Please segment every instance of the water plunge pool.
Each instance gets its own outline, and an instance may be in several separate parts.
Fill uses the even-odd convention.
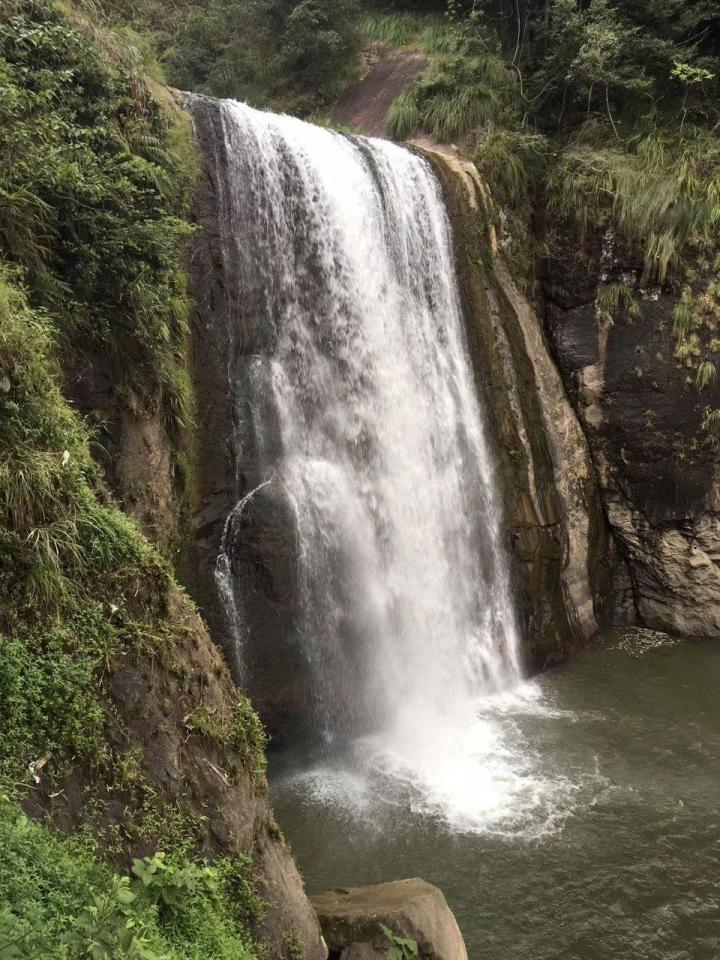
[[[381,741],[365,740],[341,756],[317,760],[276,755],[271,761],[271,784],[276,815],[292,847],[309,892],[419,875],[441,887],[461,926],[471,960],[718,960],[720,945],[720,646],[711,642],[675,642],[659,633],[631,628],[608,637],[562,669],[542,676],[507,694],[484,700],[472,729],[438,754],[434,777],[431,763],[415,771]]]

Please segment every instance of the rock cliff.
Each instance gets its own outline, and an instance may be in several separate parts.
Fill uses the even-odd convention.
[[[610,529],[627,564],[617,586],[616,617],[680,635],[720,636],[720,509],[717,453],[702,425],[705,411],[720,405],[720,389],[715,382],[699,391],[693,378],[674,356],[673,316],[680,292],[670,284],[649,287],[643,283],[641,266],[610,236],[589,238],[584,245],[571,235],[560,239],[557,254],[544,263],[545,326],[559,370],[589,442]],[[631,313],[607,302],[607,292],[622,286],[635,305]]]
[[[452,151],[425,147],[444,183],[448,211],[453,224],[469,346],[479,391],[489,412],[504,497],[506,542],[512,559],[527,667],[533,672],[558,663],[585,644],[608,618],[612,571],[615,564],[614,549],[607,532],[592,461],[586,440],[549,351],[540,316],[515,284],[495,238],[490,198],[473,165],[458,158]]]

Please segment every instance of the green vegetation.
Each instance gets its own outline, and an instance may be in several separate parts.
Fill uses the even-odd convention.
[[[219,859],[211,866],[190,860],[206,832],[204,812],[185,800],[161,795],[146,775],[143,748],[131,742],[110,691],[114,672],[122,662],[152,665],[159,654],[169,664],[192,632],[171,609],[172,576],[165,561],[115,505],[91,453],[96,436],[62,389],[75,370],[96,369],[110,382],[118,405],[138,413],[161,412],[178,451],[190,417],[185,355],[187,312],[182,252],[189,230],[185,215],[195,167],[187,120],[147,72],[158,74],[143,39],[127,29],[109,30],[101,14],[48,0],[11,0],[0,11],[0,662],[0,955],[4,960],[126,957],[138,960],[251,960],[259,954],[247,931],[262,911],[247,858]],[[263,773],[263,730],[246,700],[240,700],[219,742],[259,782]],[[69,819],[81,829],[66,839],[19,813],[22,800],[40,815],[46,795],[61,796],[71,773],[78,795],[66,801]],[[99,856],[122,862],[135,845],[173,851],[136,862],[130,875],[116,874]],[[194,703],[188,683],[180,693]]]
[[[576,221],[583,230],[612,223],[630,244],[640,244],[649,274],[663,278],[688,244],[705,243],[715,236],[720,213],[717,125],[720,120],[720,6],[716,4],[678,4],[670,0],[632,4],[617,0],[595,0],[583,5],[571,0],[467,3],[449,0],[444,45],[428,71],[394,105],[389,120],[396,136],[406,136],[414,126],[441,139],[462,137],[505,203],[520,204],[530,191],[546,191],[557,215]],[[417,19],[408,14],[369,17],[368,33],[396,42],[423,44]]]
[[[361,17],[359,24],[360,34],[365,42],[381,42],[397,48],[407,47],[421,50],[426,53],[437,54],[454,51],[457,43],[457,28],[447,17],[431,13],[383,13],[373,9]]]
[[[632,247],[640,252],[645,266],[645,279],[665,279],[670,268],[681,269],[683,253],[692,248],[696,254],[709,253],[716,243],[720,221],[720,145],[716,133],[691,126],[681,138],[676,131],[660,128],[649,134],[636,136],[622,148],[580,144],[564,152],[559,161],[550,171],[547,183],[553,209],[561,218],[574,220],[583,234],[590,228],[602,229],[612,225]]]
[[[156,554],[138,534],[133,524],[115,510],[104,495],[89,449],[90,436],[82,420],[68,405],[58,389],[59,370],[52,360],[53,340],[52,322],[47,312],[29,309],[24,291],[12,281],[13,273],[6,267],[0,269],[0,547],[5,575],[0,586],[0,626],[34,619],[40,611],[53,612],[77,599],[100,599],[94,589],[101,581],[104,595],[118,605],[125,597],[132,597],[132,609],[160,613],[167,572]]]
[[[390,945],[388,952],[388,960],[411,960],[418,956],[418,946],[415,940],[401,937],[393,932],[390,928],[381,923],[380,926],[383,934]]]
[[[131,33],[111,34],[90,26],[82,17],[49,1],[7,0],[0,14],[0,258],[20,266],[30,305],[49,312],[68,364],[81,365],[88,355],[104,357],[117,395],[140,409],[160,402],[170,423],[180,428],[187,424],[189,395],[184,359],[186,328],[185,276],[181,266],[182,245],[189,229],[184,218],[193,174],[183,115],[162,105],[145,78],[142,45]]]
[[[262,907],[249,881],[249,863],[221,859],[210,865],[193,863],[181,856],[167,858],[161,854],[135,861],[129,874],[118,874],[96,857],[90,847],[76,838],[61,837],[43,825],[31,822],[7,797],[0,797],[0,947],[2,960],[82,960],[113,960],[120,957],[130,960],[252,960],[259,955],[246,926],[257,918]]]
[[[459,52],[444,59],[425,73],[415,84],[412,89],[401,96],[391,108],[388,118],[389,132],[398,139],[406,138],[415,129],[425,130],[442,142],[453,141],[469,130],[501,119],[512,101],[515,78],[499,58],[478,49],[473,54],[465,44],[459,44]]]
[[[0,500],[0,640],[5,668],[1,678],[3,755],[0,772],[17,775],[34,757],[95,756],[102,743],[102,714],[97,704],[97,677],[107,663],[121,652],[146,645],[156,622],[165,613],[169,576],[162,560],[127,519],[108,502],[89,452],[89,435],[80,417],[67,405],[58,388],[59,373],[51,358],[53,341],[48,313],[31,310],[7,267],[0,274]]]
[[[467,30],[447,18],[444,23],[415,21],[407,15],[387,18],[388,25],[395,22],[417,23],[417,44],[433,58],[432,66],[392,105],[388,118],[389,131],[395,138],[404,139],[415,130],[422,130],[444,142],[455,140],[473,129],[502,119],[514,103],[517,79],[515,74],[492,47],[486,36]],[[376,26],[375,33],[382,33]]]
[[[719,278],[715,258],[720,233],[720,3],[678,3],[673,0],[591,0],[581,3],[571,0],[438,0],[434,10],[446,13],[445,45],[432,51],[432,66],[392,105],[388,118],[391,134],[401,139],[421,130],[445,142],[458,142],[474,159],[498,204],[503,245],[532,284],[533,259],[527,251],[551,252],[553,236],[544,228],[542,242],[535,238],[532,221],[537,210],[548,209],[555,224],[575,230],[580,238],[606,236],[640,264],[638,284],[669,283],[683,289],[675,324],[676,356],[700,389],[715,380],[716,315],[708,306]],[[424,45],[418,19],[409,13],[370,17],[367,33],[394,43]]]
[[[169,35],[163,30],[165,2],[147,0],[141,18],[144,25],[157,23],[155,41],[162,53],[169,81],[179,88],[244,100],[256,106],[268,106],[306,115],[335,99],[354,72],[357,41],[357,0],[199,0],[174,6],[171,15],[174,21]]]

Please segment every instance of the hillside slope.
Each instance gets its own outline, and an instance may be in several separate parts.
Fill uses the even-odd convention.
[[[172,556],[186,489],[192,399],[184,363],[186,313],[183,250],[192,167],[189,125],[162,88],[148,79],[135,37],[98,27],[66,4],[18,2],[4,6],[0,21],[0,162],[0,652],[1,826],[8,856],[0,865],[0,943],[17,957],[37,956],[37,943],[47,943],[47,958],[79,956],[113,945],[131,956],[187,958],[326,957],[317,922],[269,808],[264,770],[265,735],[247,699],[238,692],[198,615],[176,584],[166,556]],[[134,496],[121,482],[133,444],[156,488],[145,489],[133,468]],[[120,509],[110,490],[115,485],[128,507],[159,540],[164,556]],[[32,828],[19,814],[20,807],[41,825]]]

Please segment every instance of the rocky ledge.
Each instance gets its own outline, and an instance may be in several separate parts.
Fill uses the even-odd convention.
[[[403,957],[402,941],[410,941],[409,953],[423,960],[467,960],[467,953],[461,932],[442,892],[436,887],[419,878],[414,878],[362,887],[327,891],[311,898],[329,949],[329,960],[382,960],[389,957],[394,945]],[[416,944],[417,954],[413,953]],[[392,934],[392,940],[386,930]]]

